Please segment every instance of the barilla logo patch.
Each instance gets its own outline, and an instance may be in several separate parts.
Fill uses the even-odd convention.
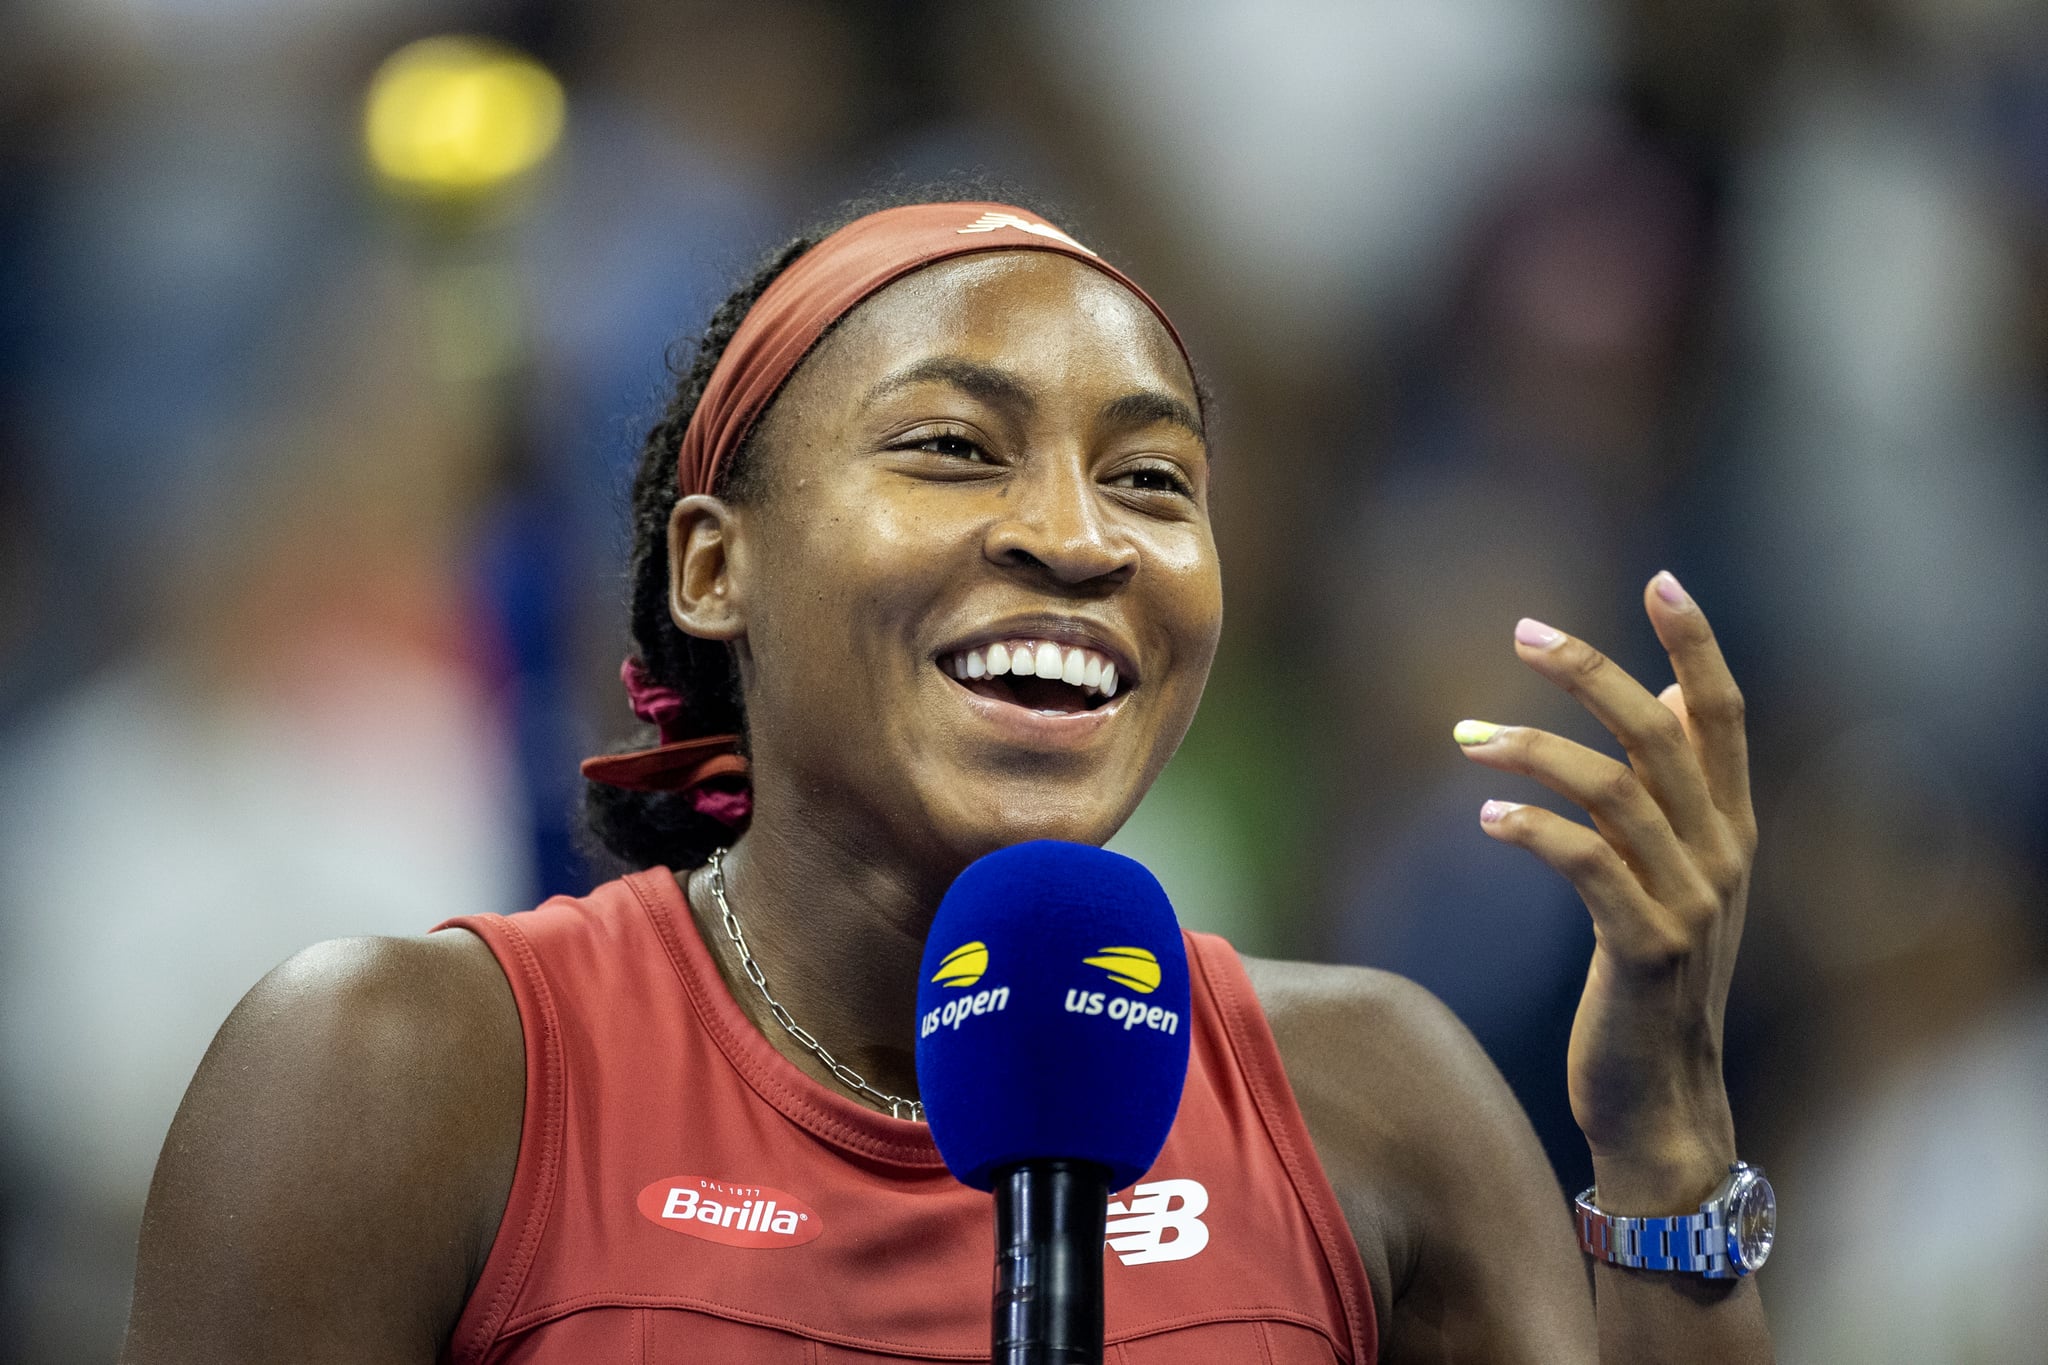
[[[962,988],[975,985],[986,972],[989,964],[989,952],[984,942],[974,941],[955,949],[942,960],[939,969],[931,979],[933,983],[953,988]]]
[[[753,1248],[791,1247],[813,1241],[822,1234],[822,1222],[807,1204],[784,1191],[697,1176],[677,1176],[651,1183],[638,1194],[637,1209],[657,1226],[723,1245]]]
[[[958,235],[994,232],[1001,228],[1008,228],[1058,241],[1091,256],[1097,254],[1060,230],[1044,223],[1031,221],[1011,214],[987,212],[970,225],[957,230]]]
[[[1119,946],[1101,948],[1096,955],[1084,959],[1084,964],[1104,969],[1114,983],[1147,995],[1158,988],[1162,978],[1161,969],[1155,954],[1141,947]]]

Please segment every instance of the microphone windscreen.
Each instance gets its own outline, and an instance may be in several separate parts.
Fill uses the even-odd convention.
[[[931,1133],[950,1170],[967,1186],[989,1191],[1002,1168],[1037,1159],[1087,1160],[1109,1167],[1112,1190],[1126,1187],[1148,1171],[1165,1142],[1180,1103],[1191,1045],[1190,987],[1185,947],[1171,905],[1155,878],[1136,861],[1092,846],[1041,840],[999,850],[974,862],[957,877],[939,907],[925,948],[919,993],[916,1056],[920,1092]]]

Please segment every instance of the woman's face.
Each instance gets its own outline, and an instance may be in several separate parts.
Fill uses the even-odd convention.
[[[1177,746],[1193,717],[1217,644],[1222,610],[1219,568],[1207,511],[1208,465],[1191,375],[1164,327],[1144,304],[1101,273],[1054,253],[1017,251],[956,258],[896,282],[857,308],[793,376],[756,435],[760,495],[734,510],[728,537],[729,589],[743,632],[738,641],[759,808],[841,806],[895,845],[952,863],[1031,837],[1102,843],[1121,825]]]

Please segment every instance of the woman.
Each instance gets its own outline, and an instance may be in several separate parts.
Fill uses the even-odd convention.
[[[171,1131],[150,1198],[126,1360],[954,1360],[986,1353],[989,1203],[947,1180],[916,1114],[911,1028],[924,931],[950,879],[975,856],[1032,837],[1105,842],[1133,809],[1191,722],[1221,628],[1201,392],[1166,316],[1119,272],[1026,209],[974,202],[893,208],[786,250],[724,307],[642,461],[628,690],[662,744],[590,762],[597,833],[644,872],[515,919],[476,918],[421,938],[323,944],[273,972],[223,1026]],[[1460,1026],[1420,989],[1380,973],[1247,960],[1191,935],[1197,985],[1189,1092],[1152,1180],[1118,1196],[1108,1283],[1110,1341],[1125,1361],[1763,1360],[1770,1350],[1753,1282],[1595,1264],[1591,1285],[1548,1166],[1506,1088]],[[1654,698],[1584,643],[1528,620],[1515,633],[1521,660],[1580,699],[1624,744],[1627,765],[1540,731],[1465,722],[1456,737],[1472,760],[1534,778],[1590,810],[1598,832],[1534,808],[1488,802],[1481,825],[1573,879],[1600,936],[1572,1041],[1569,1082],[1607,1215],[1686,1215],[1714,1193],[1737,1156],[1718,1054],[1753,845],[1739,697],[1700,612],[1666,574],[1644,596],[1680,683]]]

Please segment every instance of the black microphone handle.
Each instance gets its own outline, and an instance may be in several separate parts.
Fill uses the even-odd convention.
[[[996,1280],[992,1307],[993,1365],[1101,1365],[1104,1348],[1103,1274],[1106,1213],[1110,1174],[1108,1168],[1093,1162],[1049,1159],[1022,1163],[999,1172],[994,1187],[997,1229]]]

